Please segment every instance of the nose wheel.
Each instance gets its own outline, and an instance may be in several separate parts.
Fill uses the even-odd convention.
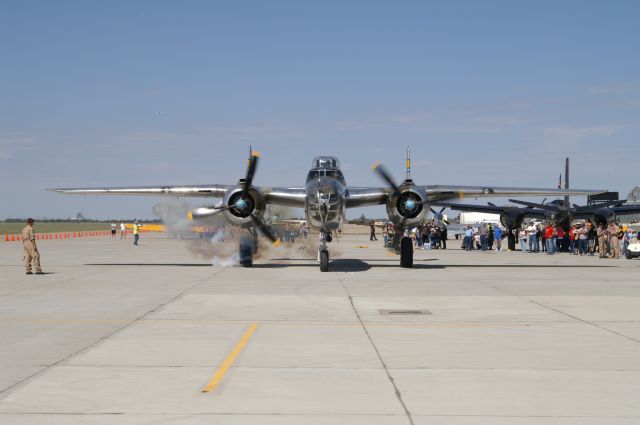
[[[327,247],[327,242],[332,241],[330,232],[321,232],[320,235],[321,240],[321,244],[318,250],[318,260],[320,264],[320,272],[329,272],[329,253]]]
[[[328,250],[324,249],[320,251],[320,271],[323,272],[328,272],[329,270],[329,255]]]

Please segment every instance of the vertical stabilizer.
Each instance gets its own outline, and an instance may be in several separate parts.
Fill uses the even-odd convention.
[[[565,183],[564,188],[569,190],[570,186],[569,175],[569,159],[568,156],[565,160]],[[569,200],[569,196],[565,196],[564,199],[564,205],[567,207],[571,206],[570,205]]]

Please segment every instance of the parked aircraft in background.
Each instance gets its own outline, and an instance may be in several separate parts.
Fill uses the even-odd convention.
[[[569,195],[565,195],[564,199],[557,199],[547,203],[538,203],[513,199],[509,199],[510,203],[522,205],[524,207],[512,206],[498,206],[494,204],[480,205],[456,203],[437,203],[455,210],[495,214],[499,214],[501,223],[508,228],[517,228],[521,226],[524,220],[529,218],[543,220],[568,230],[573,220],[586,220],[605,225],[609,222],[617,220],[618,215],[640,213],[640,205],[624,205],[625,200],[616,200],[603,202],[582,206],[574,204],[570,204]],[[569,191],[569,158],[565,160],[565,190]]]

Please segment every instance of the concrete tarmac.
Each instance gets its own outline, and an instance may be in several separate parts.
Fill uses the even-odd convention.
[[[423,425],[640,424],[640,260],[610,260],[561,254],[552,256],[514,252],[416,251],[414,269],[400,269],[399,258],[365,236],[344,236],[339,242],[340,258],[333,259],[331,273],[321,273],[316,262],[297,249],[272,252],[276,260],[264,260],[251,269],[212,267],[209,261],[192,257],[183,242],[144,234],[140,246],[133,247],[130,240],[104,238],[39,242],[45,276],[24,276],[20,243],[0,243],[0,424],[95,425],[135,424],[370,425],[418,424]],[[217,388],[207,394],[201,391],[226,364]],[[258,327],[240,351],[238,344],[252,324]]]

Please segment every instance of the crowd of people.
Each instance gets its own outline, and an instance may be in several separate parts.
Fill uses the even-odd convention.
[[[638,241],[640,237],[638,232],[626,226],[613,222],[606,226],[601,224],[595,227],[589,221],[571,225],[567,231],[560,225],[527,223],[517,229],[505,229],[499,224],[481,223],[474,226],[468,224],[465,228],[461,248],[470,251],[503,251],[503,240],[507,239],[507,250],[516,251],[517,244],[521,253],[544,253],[551,255],[558,253],[567,253],[575,255],[597,255],[601,258],[618,258],[625,256],[629,244]],[[383,226],[382,231],[384,246],[399,250],[399,240],[406,235],[412,238],[416,249],[447,249],[447,225],[432,221],[402,233],[392,222]],[[372,223],[371,240],[376,240],[375,229]]]
[[[446,225],[435,221],[431,221],[423,225],[412,228],[407,232],[407,236],[412,238],[414,246],[418,249],[423,249],[427,250],[434,249],[447,249],[448,230]],[[391,247],[397,250],[399,249],[399,239],[405,235],[392,223],[387,223],[382,229],[383,238],[385,247]],[[376,236],[372,231],[372,239]]]
[[[618,223],[612,222],[607,226],[600,224],[594,228],[593,224],[589,222],[573,224],[567,231],[561,226],[554,226],[550,223],[544,226],[532,222],[516,231],[512,231],[509,235],[509,244],[515,251],[515,241],[519,240],[520,249],[523,253],[527,252],[531,253],[542,252],[551,255],[562,252],[577,255],[589,255],[594,257],[597,253],[600,258],[618,258],[625,255],[629,244],[638,240],[638,232],[626,226],[622,226]]]
[[[468,251],[477,250],[485,251],[494,250],[494,244],[495,246],[495,251],[502,252],[502,241],[504,237],[504,231],[500,225],[496,225],[494,226],[489,223],[481,223],[476,229],[469,225],[465,228],[464,236],[461,248],[462,248]]]

